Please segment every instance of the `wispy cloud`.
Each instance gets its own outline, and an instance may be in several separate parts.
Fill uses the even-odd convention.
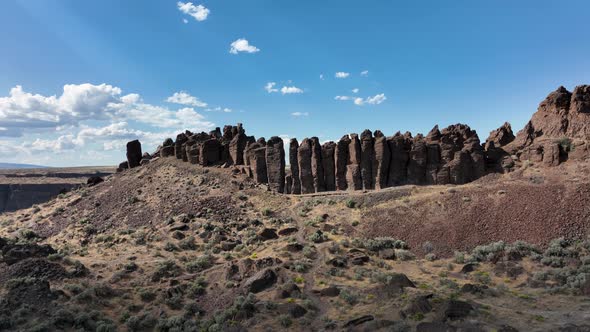
[[[352,100],[354,104],[358,106],[362,106],[367,104],[372,105],[378,105],[384,102],[387,98],[385,94],[381,93],[374,96],[370,96],[366,98],[347,96],[337,96],[333,99],[343,101],[348,101]]]
[[[351,99],[353,97],[347,96],[341,96],[339,95],[334,98],[335,100],[346,101]]]
[[[359,92],[360,90],[358,88],[354,88],[353,90],[352,88],[352,92],[355,94]]]
[[[284,86],[281,88],[281,92],[283,95],[288,94],[299,94],[303,93],[303,90],[297,87],[293,86],[287,87],[288,86]]]
[[[292,116],[297,117],[305,117],[309,116],[309,113],[307,112],[295,112],[291,113]]]
[[[360,75],[365,77],[368,76],[369,72],[368,70],[365,70],[361,72]]]
[[[198,21],[203,21],[207,19],[210,12],[209,9],[202,5],[195,5],[191,2],[187,2],[187,3],[179,1],[177,4],[178,9],[183,13],[192,17]],[[185,18],[182,22],[189,23]]]
[[[243,38],[241,38],[231,43],[231,47],[229,52],[232,54],[237,54],[240,52],[251,53],[255,53],[261,51],[256,46],[250,45],[249,41]]]
[[[278,89],[275,88],[276,84],[276,82],[269,82],[265,85],[264,89],[269,93],[278,92]]]

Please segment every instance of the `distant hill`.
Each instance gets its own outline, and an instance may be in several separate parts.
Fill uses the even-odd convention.
[[[27,164],[7,163],[0,163],[0,169],[21,169],[40,168],[46,168],[46,166],[33,165]]]

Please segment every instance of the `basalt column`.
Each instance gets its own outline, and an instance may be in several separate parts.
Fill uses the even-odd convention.
[[[312,158],[311,143],[309,139],[305,138],[301,143],[298,149],[298,162],[300,177],[301,189],[301,193],[304,194],[315,193],[314,185],[314,181],[312,173],[312,167],[311,160]]]
[[[186,152],[184,146],[184,145],[188,139],[185,133],[180,133],[182,134],[178,134],[174,145],[175,155],[177,159],[182,159],[186,158]]]
[[[301,194],[301,185],[299,173],[298,156],[298,151],[299,145],[298,140],[294,138],[290,140],[289,151],[289,156],[291,175],[292,179],[291,194]]]
[[[338,142],[336,146],[335,153],[335,174],[336,190],[346,190],[348,186],[346,177],[347,173],[347,167],[349,160],[349,146],[351,141],[348,135],[344,135]]]
[[[375,164],[376,173],[375,184],[375,189],[382,189],[388,187],[388,181],[390,162],[391,158],[391,154],[389,146],[387,139],[381,131],[376,130],[374,134]]]
[[[221,147],[219,141],[216,139],[208,139],[200,144],[200,161],[202,166],[207,166],[218,163],[220,159],[220,149]]]
[[[129,169],[130,168],[132,168],[140,166],[140,164],[142,157],[142,153],[141,144],[138,140],[134,140],[129,142],[128,142],[126,146],[126,155]]]
[[[361,171],[360,167],[361,157],[361,147],[359,139],[357,134],[350,134],[349,155],[349,159],[347,167],[347,175],[346,177],[348,185],[348,190],[362,190]]]
[[[266,147],[261,147],[259,143],[255,143],[250,145],[246,153],[247,153],[250,166],[249,166],[252,172],[252,176],[255,182],[264,184],[268,182],[267,170],[266,159]]]
[[[414,139],[412,143],[412,147],[410,151],[410,158],[408,168],[408,182],[414,184],[421,184],[425,183],[425,179],[427,160],[428,151],[427,146],[421,134],[418,134]]]
[[[428,134],[425,139],[427,146],[427,156],[426,177],[425,179],[426,183],[431,185],[437,183],[437,178],[439,169],[441,165],[440,151],[440,147],[439,142],[441,138],[441,134],[437,124]]]
[[[174,146],[174,142],[171,138],[167,138],[163,143],[162,149],[160,151],[160,156],[163,157],[173,156],[175,155]]]
[[[324,174],[322,160],[322,150],[321,146],[317,137],[313,137],[310,139],[311,143],[312,156],[311,160],[312,172],[314,187],[315,192],[322,192],[326,190]]]
[[[268,182],[271,189],[280,193],[284,193],[285,179],[285,153],[282,139],[276,136],[272,136],[266,144],[266,158]]]
[[[326,188],[327,191],[332,191],[336,190],[335,175],[335,154],[336,144],[333,142],[327,142],[322,145],[322,164],[324,172],[324,176]]]
[[[371,131],[367,129],[362,132],[360,141],[361,147],[361,177],[364,190],[365,189],[374,189],[375,175],[373,168],[375,161],[375,157],[374,142]]]
[[[244,157],[244,152],[248,138],[245,134],[241,124],[236,127],[232,127],[232,133],[233,137],[229,145],[230,159],[234,165],[244,165],[243,155]]]

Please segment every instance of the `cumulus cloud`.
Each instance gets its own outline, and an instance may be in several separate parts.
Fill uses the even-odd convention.
[[[207,107],[207,103],[206,103],[191,95],[184,91],[179,91],[181,92],[176,92],[171,96],[166,99],[167,102],[172,103],[183,105],[199,107]]]
[[[360,90],[358,88],[354,88],[353,90],[352,88],[352,92],[355,94],[359,92]]]
[[[287,87],[288,86],[284,86],[281,88],[281,92],[283,95],[288,94],[298,94],[303,93],[303,90],[297,87],[293,86]]]
[[[265,90],[269,93],[278,92],[278,89],[275,88],[276,84],[276,82],[269,82],[264,86]]]
[[[341,95],[337,96],[334,98],[335,100],[346,101],[351,99],[353,97],[347,96],[339,96]]]
[[[341,79],[349,77],[350,73],[346,72],[336,72],[335,75],[335,77]]]
[[[192,17],[198,21],[202,21],[206,20],[210,12],[210,10],[202,5],[195,5],[191,2],[186,3],[179,1],[177,4],[178,9],[183,13]],[[187,22],[185,18],[185,24]]]
[[[254,53],[258,52],[261,50],[256,47],[252,45],[249,44],[249,41],[243,38],[241,38],[231,43],[231,47],[229,52],[232,54],[238,54],[239,52]]]
[[[365,70],[361,72],[360,75],[365,77],[368,76],[369,72],[368,70]]]
[[[290,114],[295,117],[300,117],[307,116],[310,114],[307,112],[294,112]]]

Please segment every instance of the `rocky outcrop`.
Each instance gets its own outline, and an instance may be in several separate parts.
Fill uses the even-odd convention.
[[[374,181],[375,189],[380,189],[388,187],[388,181],[389,171],[391,160],[391,154],[389,146],[387,139],[384,134],[380,130],[376,130],[374,134],[374,149],[375,153],[374,164]]]
[[[232,128],[232,139],[229,144],[229,153],[231,162],[235,165],[243,165],[244,161],[243,157],[245,148],[248,141],[248,139],[242,127],[242,124],[238,124],[237,127]]]
[[[298,140],[294,138],[290,140],[289,151],[289,156],[291,176],[291,181],[292,185],[290,187],[290,192],[293,194],[301,194],[301,186],[299,169],[298,158],[298,151],[299,145]]]
[[[325,187],[327,191],[332,191],[336,190],[335,165],[335,155],[336,143],[332,142],[327,142],[322,145],[321,149],[322,159],[322,164],[324,173],[324,177]]]
[[[312,148],[310,139],[305,138],[299,146],[298,151],[298,165],[300,176],[301,190],[301,194],[315,193],[314,180],[312,173]]]
[[[326,190],[322,158],[322,148],[319,141],[318,137],[313,137],[310,139],[311,145],[311,164],[312,170],[313,184],[315,192],[322,192]]]
[[[375,157],[374,142],[371,131],[367,129],[362,132],[360,139],[361,153],[360,170],[362,182],[363,189],[369,190],[370,189],[374,189],[374,185],[375,175],[377,175],[373,173],[373,166],[375,163]]]
[[[268,181],[270,188],[280,193],[284,193],[285,179],[285,153],[283,145],[283,140],[279,137],[273,135],[266,144],[266,162]]]
[[[348,188],[347,173],[347,167],[349,163],[349,147],[351,140],[347,134],[340,139],[336,145],[335,152],[335,181],[337,190],[345,190]]]
[[[360,141],[357,134],[350,134],[349,155],[349,159],[347,165],[347,173],[346,178],[348,185],[348,190],[362,190],[361,171],[360,162],[361,164],[361,148]]]
[[[132,168],[140,166],[140,164],[142,157],[142,153],[141,144],[138,140],[134,140],[127,143],[126,148],[127,151],[126,154],[129,169],[130,168]]]

